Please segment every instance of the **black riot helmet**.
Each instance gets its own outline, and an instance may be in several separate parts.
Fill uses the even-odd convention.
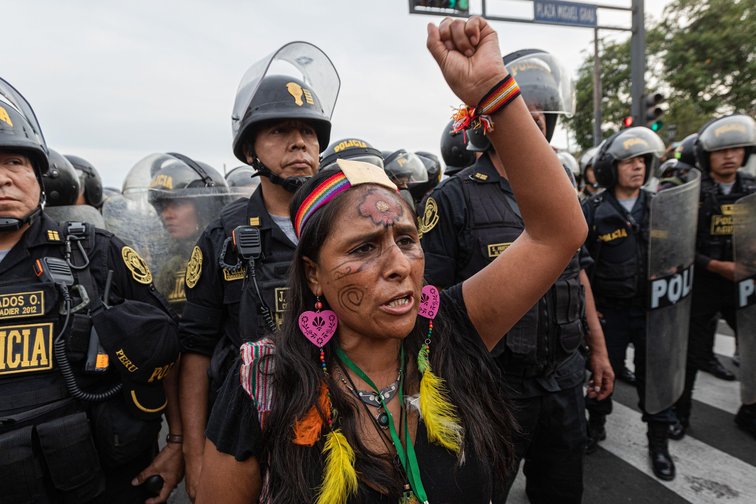
[[[171,152],[149,156],[141,161],[151,163],[151,171],[152,177],[149,184],[148,199],[153,206],[159,206],[162,201],[174,199],[194,198],[213,195],[223,195],[228,194],[228,187],[225,180],[218,171],[206,164],[192,159],[179,153]]]
[[[103,187],[101,178],[98,172],[90,162],[78,156],[72,155],[63,156],[73,165],[79,176],[80,183],[84,192],[84,197],[87,204],[96,208],[101,207],[103,202]]]
[[[225,179],[230,191],[233,192],[238,192],[250,196],[259,185],[259,179],[257,171],[253,168],[247,165],[241,165],[235,168],[225,174]]]
[[[420,202],[425,195],[436,187],[440,183],[443,172],[441,161],[435,154],[424,151],[417,151],[415,153],[423,163],[426,169],[429,179],[425,182],[414,182],[409,184],[409,189],[416,204]]]
[[[734,114],[709,121],[698,133],[698,137],[695,142],[694,148],[698,165],[703,172],[710,172],[710,153],[715,151],[733,148],[744,148],[745,152],[742,166],[746,165],[756,143],[756,122],[749,116],[741,114]]]
[[[445,175],[450,176],[475,163],[476,158],[474,152],[467,150],[467,135],[464,131],[456,133],[452,133],[454,120],[451,120],[445,127],[441,137],[440,148],[441,155],[446,166]]]
[[[596,179],[599,184],[607,189],[613,188],[617,181],[617,162],[640,156],[644,157],[645,164],[644,185],[653,172],[665,150],[664,143],[658,135],[647,127],[638,126],[621,130],[611,136],[601,144],[593,160],[593,167]]]
[[[545,138],[550,142],[554,132],[559,115],[573,116],[575,109],[574,84],[568,72],[554,55],[539,49],[524,49],[510,53],[503,57],[503,61],[509,73],[518,84],[522,97],[533,114],[543,114],[545,122]],[[490,147],[490,143],[481,130],[472,129],[469,136],[468,149],[476,151],[487,151]]]
[[[680,163],[683,163],[691,167],[697,167],[697,162],[695,150],[695,144],[698,138],[698,133],[693,133],[693,134],[686,136],[675,149],[674,154],[675,159]]]
[[[320,164],[320,170],[325,170],[334,166],[339,159],[350,159],[350,160],[367,162],[375,165],[382,169],[384,168],[384,161],[382,153],[369,143],[361,139],[355,138],[346,138],[332,143],[322,152]]]
[[[330,119],[326,114],[315,92],[301,81],[292,77],[277,75],[272,75],[264,78],[251,101],[234,138],[233,147],[234,153],[239,160],[247,162],[244,153],[244,145],[247,144],[250,152],[253,152],[254,135],[257,129],[262,125],[281,120],[296,119],[307,121],[316,132],[321,151],[329,144],[331,125]]]
[[[415,154],[404,149],[400,149],[395,151],[383,151],[384,165],[384,169],[392,181],[396,184],[399,189],[408,189],[412,183],[418,183],[427,182],[428,178],[428,173],[421,159]]]
[[[267,57],[253,64],[244,75],[237,90],[232,116],[233,150],[238,160],[252,165],[260,175],[268,177],[270,181],[294,192],[303,184],[307,177],[280,177],[263,164],[254,152],[254,140],[257,130],[266,124],[283,120],[302,120],[311,125],[317,134],[320,152],[328,145],[331,131],[331,117],[340,86],[339,76],[327,55],[317,47],[306,42],[291,42],[280,48]],[[254,158],[250,164],[244,154],[245,146]]]
[[[72,164],[62,155],[58,152],[52,149],[48,149],[49,153],[49,169],[43,174],[42,179],[43,188],[46,195],[46,205],[50,207],[67,206],[75,204],[78,198],[80,190],[80,183],[78,174]]]
[[[520,88],[522,96],[531,111],[535,110],[544,114],[546,121],[546,138],[550,143],[556,125],[558,116],[563,115],[572,116],[575,110],[574,84],[568,72],[557,58],[545,51],[538,49],[525,49],[510,53],[502,58],[509,73],[515,80]]]
[[[20,153],[30,158],[40,189],[40,196],[37,208],[28,215],[20,218],[0,215],[0,232],[9,232],[18,230],[24,225],[31,222],[40,212],[45,203],[44,187],[42,183],[42,176],[49,170],[49,163],[46,144],[36,117],[30,105],[16,89],[4,80],[0,78],[0,150]]]

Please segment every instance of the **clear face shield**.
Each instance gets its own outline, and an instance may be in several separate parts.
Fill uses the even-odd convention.
[[[698,139],[699,142],[704,151],[711,152],[732,148],[749,147],[756,145],[756,124],[753,118],[745,115],[736,115],[720,119],[712,123],[702,131]]]
[[[237,92],[232,114],[232,133],[236,138],[246,113],[262,80],[269,75],[288,75],[299,79],[312,88],[317,95],[325,114],[330,118],[334,109],[340,87],[340,78],[333,64],[326,54],[315,45],[305,42],[292,42],[283,46],[266,57],[253,64],[245,73],[239,85]]]
[[[546,114],[557,114],[572,116],[575,111],[575,86],[569,72],[559,60],[549,53],[538,52],[525,55],[512,61],[506,65],[509,72],[517,82],[521,90],[523,97],[531,109],[531,114],[535,111]]]
[[[623,131],[612,143],[607,150],[608,154],[614,157],[617,161],[621,161],[641,156],[645,157],[646,173],[647,179],[656,172],[660,157],[664,155],[665,149],[664,144],[660,137],[654,132],[648,128],[642,127],[634,127]]]
[[[405,151],[401,151],[390,156],[384,161],[384,169],[391,179],[400,189],[404,189],[408,188],[410,184],[428,182],[428,173],[421,159],[414,153]]]

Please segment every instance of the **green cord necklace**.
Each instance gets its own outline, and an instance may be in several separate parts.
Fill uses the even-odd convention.
[[[408,428],[407,415],[404,415],[404,426],[405,440],[404,445],[396,429],[394,419],[384,400],[381,397],[381,406],[388,417],[389,429],[392,441],[402,466],[409,481],[413,495],[408,495],[407,491],[400,502],[405,503],[412,502],[413,497],[418,499],[420,503],[428,504],[428,499],[421,480],[419,468],[414,448]],[[346,354],[341,348],[337,347],[335,351],[339,359],[376,392],[380,390],[368,376]],[[403,344],[400,350],[400,372],[401,376],[399,390],[400,408],[404,408],[403,386],[404,378],[404,369],[405,361]]]

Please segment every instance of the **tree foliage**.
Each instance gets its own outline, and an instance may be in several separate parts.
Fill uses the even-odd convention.
[[[702,124],[713,116],[736,112],[756,115],[756,36],[756,3],[752,0],[674,0],[665,8],[663,18],[659,23],[647,27],[647,90],[654,92],[660,91],[667,96],[668,109],[663,118],[666,128],[661,131],[663,137],[678,140],[699,129]],[[603,121],[602,130],[604,138],[618,128],[622,118],[630,113],[630,49],[629,40],[600,44],[600,55],[603,93],[602,104]],[[578,144],[584,149],[593,145],[592,132],[593,111],[592,100],[592,76],[593,54],[587,56],[578,73],[577,90],[577,114],[566,124],[575,135]],[[676,125],[676,132],[670,131],[669,125]]]

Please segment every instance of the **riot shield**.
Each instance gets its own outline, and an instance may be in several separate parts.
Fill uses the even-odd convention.
[[[685,376],[687,344],[695,252],[695,242],[700,182],[700,173],[696,172],[687,183],[657,193],[650,203],[650,229],[648,259],[648,286],[646,364],[645,408],[648,413],[655,414],[673,405],[683,391]]]
[[[156,153],[143,158],[130,171],[125,178],[122,195],[109,198],[103,205],[102,212],[107,228],[132,247],[143,257],[150,269],[154,285],[180,315],[185,299],[184,287],[186,268],[199,236],[208,224],[218,218],[223,207],[231,200],[240,197],[240,193],[231,194],[222,176],[210,166],[177,153]]]
[[[45,212],[49,217],[58,222],[74,221],[77,222],[85,222],[93,225],[99,228],[105,228],[105,223],[103,217],[97,209],[88,205],[67,205],[65,206],[46,207]]]
[[[735,277],[737,288],[737,310],[736,315],[738,344],[741,364],[740,369],[741,395],[743,404],[756,404],[756,192],[739,200],[735,203],[733,211],[733,250],[734,260],[736,264]]]

